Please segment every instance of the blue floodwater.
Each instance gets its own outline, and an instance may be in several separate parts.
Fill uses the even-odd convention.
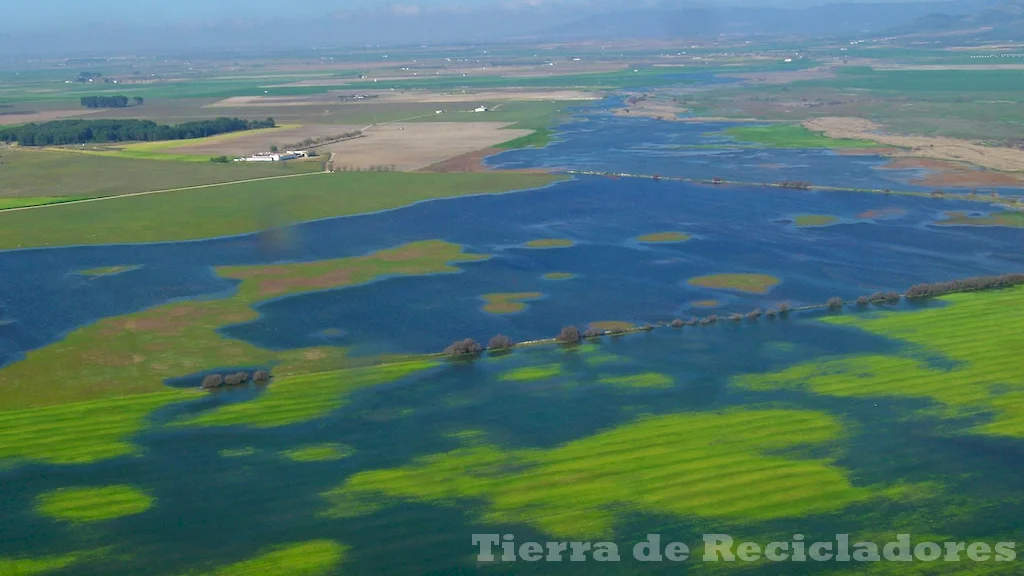
[[[931,226],[946,211],[989,211],[997,208],[982,203],[850,193],[822,193],[752,187],[716,187],[664,181],[580,177],[542,190],[434,201],[381,213],[311,222],[291,227],[298,244],[292,254],[266,254],[257,235],[178,243],[57,248],[0,252],[5,285],[0,300],[0,366],[73,330],[104,317],[126,314],[174,300],[228,295],[236,283],[216,276],[212,266],[324,259],[360,255],[412,241],[437,238],[465,245],[469,251],[496,255],[488,262],[462,265],[463,274],[383,280],[368,286],[294,296],[259,307],[264,317],[251,324],[226,328],[225,333],[274,349],[329,344],[356,346],[367,350],[434,351],[456,337],[484,338],[501,331],[517,339],[550,336],[560,325],[610,319],[643,322],[690,315],[689,301],[715,298],[730,312],[787,302],[819,302],[835,294],[849,298],[880,289],[901,289],[914,282],[1024,270],[1020,249],[1024,235],[1021,229]],[[910,178],[913,173],[876,170],[885,159],[869,156],[845,156],[814,150],[686,148],[725,140],[708,134],[726,125],[678,123],[606,115],[607,103],[595,112],[586,112],[563,126],[557,142],[547,148],[508,151],[491,159],[499,168],[551,167],[706,178],[723,175],[751,181],[808,180],[820,184],[911,189],[893,178]],[[766,273],[780,276],[783,283],[765,297],[697,289],[686,285],[689,277],[720,272]],[[546,296],[519,315],[499,317],[481,312],[479,297],[487,292],[542,291]],[[694,239],[683,244],[643,245],[632,240],[638,235],[674,229],[694,235]],[[783,221],[803,213],[841,216],[841,223],[827,227],[798,229]],[[527,250],[516,246],[543,237],[566,237],[578,243],[569,249]],[[84,277],[75,271],[110,265],[144,265],[140,269],[105,277]],[[865,210],[902,209],[905,215],[873,222],[856,217]],[[577,278],[557,283],[540,279],[547,272],[572,272]]]

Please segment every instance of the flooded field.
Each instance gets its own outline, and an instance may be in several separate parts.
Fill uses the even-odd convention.
[[[853,306],[858,296],[948,279],[1024,271],[1024,232],[999,204],[949,196],[943,199],[584,176],[543,189],[427,202],[386,212],[306,223],[290,228],[291,251],[270,255],[260,234],[184,243],[0,251],[0,385],[0,574],[128,575],[248,574],[270,567],[282,574],[779,574],[769,561],[733,566],[699,561],[701,533],[722,533],[764,543],[804,534],[811,542],[840,535],[881,544],[907,532],[917,539],[1000,542],[1020,534],[1024,385],[1017,366],[1024,289],[1016,288],[894,305]],[[505,168],[556,168],[758,181],[805,180],[824,185],[913,190],[914,171],[878,170],[885,158],[811,150],[727,149],[719,126],[612,117],[599,112],[573,119],[548,149],[507,151],[489,162]],[[519,341],[552,337],[565,325],[614,327],[822,303],[835,295],[850,303],[842,308],[610,337],[576,346],[541,346],[464,361],[420,357],[467,337],[483,342],[499,332]],[[603,565],[478,563],[471,534],[515,534],[515,541],[582,540],[619,542],[622,561]],[[654,531],[697,550],[690,562],[642,564],[632,560],[632,546]],[[205,374],[270,369],[272,381],[208,393],[194,389]],[[785,574],[897,574],[890,564],[787,563]],[[1018,563],[966,563],[919,568],[922,574],[1018,574]]]

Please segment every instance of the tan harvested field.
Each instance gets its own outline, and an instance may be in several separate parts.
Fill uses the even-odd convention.
[[[1015,172],[1024,170],[1024,150],[1012,148],[988,146],[968,140],[940,137],[908,136],[885,134],[879,125],[865,119],[853,117],[823,117],[807,120],[802,124],[810,130],[821,132],[831,138],[847,138],[872,140],[888,146],[900,147],[902,150],[890,152],[889,156],[917,157],[969,164],[994,170]]]
[[[325,125],[309,125],[266,132],[262,131],[237,136],[230,138],[215,138],[207,141],[161,150],[165,153],[178,154],[200,154],[238,156],[267,151],[271,145],[276,145],[283,150],[288,146],[298,143],[308,138],[317,138],[335,136],[354,131],[361,130],[362,126],[323,124]]]
[[[376,96],[361,102],[368,104],[395,103],[470,103],[491,102],[504,100],[525,101],[584,101],[601,99],[602,95],[597,93],[577,90],[555,90],[489,89],[478,91],[445,92],[412,90],[405,91],[375,90],[349,90],[341,92],[303,96],[242,96],[232,97],[209,104],[203,107],[227,108],[337,105],[339,93],[356,93],[367,96]]]
[[[505,129],[509,123],[483,122],[470,122],[432,123],[398,123],[377,125],[366,131],[365,137],[324,146],[320,153],[333,153],[332,163],[335,170],[352,169],[368,169],[374,166],[394,166],[397,171],[415,171],[460,156],[530,134],[531,130]]]
[[[32,122],[38,123],[87,115],[93,113],[100,111],[98,110],[88,110],[80,109],[78,110],[54,110],[24,113],[0,114],[0,125],[14,125]]]

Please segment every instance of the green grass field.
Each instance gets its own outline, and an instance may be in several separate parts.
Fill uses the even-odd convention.
[[[302,576],[326,576],[337,573],[338,566],[344,559],[348,548],[331,540],[316,540],[306,542],[276,546],[254,558],[218,568],[210,568],[200,572],[190,572],[181,576],[246,576],[270,574]]]
[[[776,373],[759,374],[735,379],[735,385],[756,390],[797,389],[820,395],[842,397],[878,397],[881,403],[887,397],[904,397],[931,400],[949,417],[987,415],[988,421],[975,427],[973,433],[1024,438],[1024,384],[1015,354],[1024,344],[1024,335],[1019,328],[1024,325],[1024,288],[1012,288],[995,292],[958,294],[941,297],[940,301],[948,305],[911,312],[877,312],[867,315],[830,316],[823,321],[903,341],[906,349],[901,355],[860,355],[842,356],[801,364]],[[936,356],[949,361],[952,366],[939,366],[929,359]]]
[[[825,458],[805,459],[779,455],[779,451],[803,445],[822,445],[843,436],[842,424],[826,414],[808,411],[766,410],[732,410],[717,412],[649,417],[549,449],[514,450],[492,445],[470,434],[468,445],[452,452],[421,457],[404,467],[360,472],[326,495],[343,509],[353,500],[366,499],[379,505],[379,497],[438,504],[473,501],[481,503],[475,512],[482,523],[527,524],[559,538],[597,539],[611,535],[617,519],[631,511],[683,517],[690,516],[747,523],[831,512],[867,498],[873,493],[862,487],[854,487],[842,471]],[[736,494],[758,494],[757,498],[736,498]]]
[[[767,126],[739,126],[728,128],[722,132],[739,141],[756,143],[776,148],[869,148],[878,146],[878,144],[868,140],[846,139],[832,139],[796,124],[779,124]]]
[[[565,178],[552,175],[516,173],[340,173],[314,174],[297,178],[251,182],[78,204],[68,204],[20,212],[0,213],[0,249],[91,244],[136,243],[201,239],[255,232],[273,227],[323,218],[365,213],[405,206],[423,200],[537,188]],[[155,162],[174,171],[185,172],[173,163]],[[138,160],[122,160],[131,163],[142,163]]]
[[[16,202],[32,205],[89,197],[110,196],[149,191],[320,171],[319,163],[289,163],[270,165],[196,163],[186,167],[156,160],[144,160],[46,150],[7,150],[0,153],[0,208],[11,207]]]

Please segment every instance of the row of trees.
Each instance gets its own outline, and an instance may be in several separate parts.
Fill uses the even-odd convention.
[[[81,97],[80,102],[82,106],[90,109],[103,108],[124,108],[129,106],[129,97],[122,95],[115,95],[113,96],[87,96]],[[138,96],[131,98],[132,105],[139,106],[144,103],[144,99]]]
[[[271,128],[277,126],[272,118],[254,121],[235,118],[220,117],[215,119],[188,122],[172,126],[159,124],[148,120],[129,119],[123,120],[59,120],[39,124],[31,123],[22,126],[0,129],[0,141],[7,143],[15,142],[23,146],[47,146],[92,143],[175,140],[205,137],[218,134],[263,128]]]
[[[855,302],[858,307],[865,307],[871,304],[897,304],[902,298],[913,299],[937,296],[949,293],[1003,288],[1018,285],[1024,285],[1024,273],[969,278],[961,280],[913,285],[902,295],[896,291],[878,292],[857,298]],[[486,348],[472,339],[458,340],[443,351],[446,356],[475,356],[486,350],[505,350],[515,347],[514,342],[505,335],[494,336]],[[639,328],[603,330],[591,327],[582,332],[575,326],[565,326],[553,340],[559,343],[574,344],[586,339],[629,332],[652,330],[654,327],[649,324]],[[745,314],[733,313],[726,317],[729,321],[738,322],[746,319],[754,322],[763,316],[769,319],[786,317],[794,309],[787,303],[781,303],[778,308],[763,311],[759,308]],[[693,317],[688,320],[676,319],[667,324],[673,328],[682,328],[686,326],[705,326],[716,323],[721,319],[718,315],[712,314],[703,318]],[[846,303],[841,297],[831,297],[824,306],[831,310],[841,310]]]
[[[262,383],[266,382],[270,379],[270,375],[267,371],[261,370],[257,370],[251,374],[244,372],[239,372],[225,375],[219,374],[210,374],[204,377],[201,386],[204,389],[212,389],[216,388],[238,386],[249,382]]]

